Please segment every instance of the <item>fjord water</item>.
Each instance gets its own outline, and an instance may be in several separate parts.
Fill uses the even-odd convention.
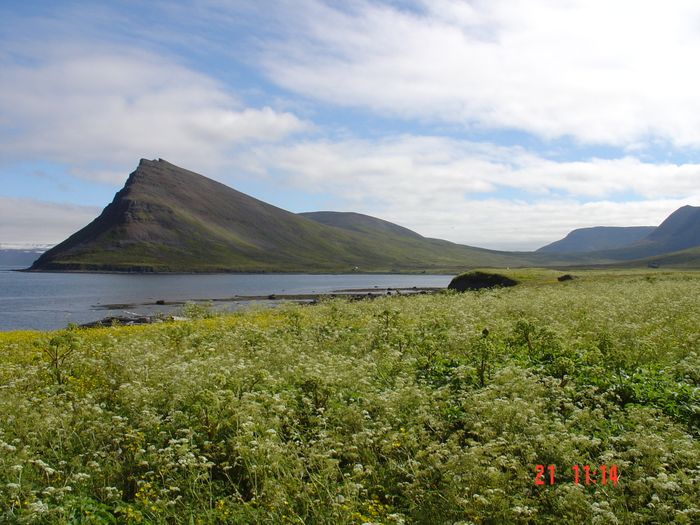
[[[182,306],[156,305],[155,301],[173,302],[228,299],[237,296],[266,296],[270,294],[297,294],[330,293],[338,290],[372,288],[446,287],[452,276],[444,275],[353,274],[345,275],[271,274],[225,274],[203,275],[36,273],[17,272],[8,267],[0,268],[0,331],[27,329],[47,330],[64,328],[68,323],[86,323],[112,315],[165,313],[174,313]],[[215,307],[226,309],[240,308],[250,301],[218,301]]]

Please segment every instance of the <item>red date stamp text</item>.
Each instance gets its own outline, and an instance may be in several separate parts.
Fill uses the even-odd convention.
[[[601,465],[597,466],[583,465],[573,465],[567,473],[568,475],[564,480],[577,485],[580,484],[587,486],[598,485],[611,485],[616,488],[620,476],[618,470],[617,465]],[[554,485],[557,481],[557,469],[555,465],[546,465],[539,464],[535,466],[535,473],[534,484],[539,486],[546,485]]]

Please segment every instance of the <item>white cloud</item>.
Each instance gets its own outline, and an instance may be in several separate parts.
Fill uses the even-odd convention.
[[[387,137],[381,140],[309,141],[254,148],[246,159],[246,168],[250,171],[265,172],[272,168],[285,174],[289,181],[301,188],[342,195],[347,199],[360,202],[375,195],[388,203],[394,194],[398,200],[415,199],[430,199],[471,194],[487,194],[502,189],[516,189],[535,196],[565,194],[570,198],[598,199],[630,194],[644,198],[680,198],[699,191],[697,183],[700,178],[700,164],[659,164],[645,163],[633,157],[565,162],[560,162],[543,158],[518,147],[509,147],[434,136],[401,135]]]
[[[32,199],[4,197],[0,195],[0,243],[6,247],[20,247],[30,245],[52,245],[60,242],[92,221],[100,212],[100,208],[70,204],[62,204],[45,202]]]
[[[648,164],[631,157],[609,160],[599,159],[577,162],[557,162],[536,156],[521,149],[435,137],[405,135],[385,138],[381,141],[354,140],[339,142],[321,141],[259,147],[241,161],[244,170],[276,178],[279,184],[333,196],[332,209],[368,213],[412,228],[422,234],[479,246],[507,249],[526,249],[535,248],[561,237],[574,228],[601,225],[654,225],[683,204],[700,204],[700,192],[696,182],[700,176],[700,164]],[[502,197],[504,190],[511,198]]]
[[[167,15],[160,30],[126,16],[117,21],[131,27],[111,34],[111,9],[99,10],[100,21],[87,36],[78,29],[95,19],[95,14],[48,33],[45,41],[30,19],[0,51],[0,158],[3,164],[26,160],[60,163],[78,177],[115,184],[121,183],[140,157],[159,157],[222,180],[240,168],[273,182],[280,193],[289,187],[328,196],[331,208],[365,212],[408,226],[425,235],[494,248],[535,248],[582,226],[656,224],[682,204],[700,204],[700,164],[647,163],[636,158],[651,144],[668,141],[677,146],[700,146],[700,73],[692,67],[700,51],[700,4],[686,0],[669,2],[580,0],[514,2],[510,0],[413,0],[412,11],[374,0],[332,4],[317,0],[281,1],[259,7],[257,20],[254,5],[200,0],[195,11],[166,2],[182,25],[197,17],[191,35],[172,30]],[[262,67],[278,84],[332,106],[312,105],[320,121],[343,126],[331,109],[339,104],[440,127],[445,123],[497,130],[517,128],[545,138],[570,136],[580,141],[625,146],[628,157],[556,162],[525,149],[407,133],[378,139],[288,140],[313,125],[280,107],[310,108],[303,97],[285,101],[286,106],[249,108],[226,86],[172,58],[180,45],[207,44],[222,52],[228,28],[242,11],[253,41],[262,43],[260,56],[235,50],[234,68],[246,59],[250,67]],[[94,218],[97,210],[0,197],[0,243],[56,243]],[[129,48],[170,49],[171,56]],[[270,94],[262,83],[257,96]],[[183,61],[195,56],[179,51]]]
[[[667,140],[677,146],[700,146],[700,71],[693,66],[700,51],[700,4],[691,0],[676,0],[664,3],[634,0],[583,0],[514,2],[510,0],[421,0],[414,10],[403,10],[389,5],[362,0],[336,8],[316,0],[308,0],[300,6],[294,4],[280,29],[288,34],[276,42],[268,42],[263,49],[263,64],[271,78],[281,85],[315,99],[342,105],[360,107],[394,116],[446,121],[497,129],[520,129],[547,138],[570,136],[583,142],[637,146],[651,139]]]
[[[573,229],[597,226],[656,226],[673,211],[686,204],[700,204],[699,194],[693,199],[666,199],[622,202],[602,201],[583,203],[574,200],[558,199],[546,199],[530,203],[519,201],[494,199],[482,200],[465,200],[427,209],[409,210],[395,206],[384,211],[384,218],[406,225],[428,237],[447,238],[456,242],[492,249],[524,251],[533,250],[563,237]]]
[[[57,50],[45,51],[41,58],[20,64],[6,61],[0,81],[0,153],[4,159],[38,158],[70,165],[76,175],[108,182],[120,182],[141,157],[162,157],[183,165],[211,169],[224,164],[237,146],[257,141],[275,141],[308,128],[308,124],[288,112],[278,112],[268,107],[247,109],[221,86],[209,78],[158,56],[128,49],[96,49],[59,46]]]

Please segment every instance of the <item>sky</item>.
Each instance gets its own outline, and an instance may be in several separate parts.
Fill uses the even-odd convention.
[[[368,0],[333,2],[321,0],[44,1],[0,1],[0,246],[48,245],[57,243],[92,220],[122,186],[141,158],[162,158],[290,211],[357,211],[398,223],[426,236],[494,249],[531,251],[582,227],[656,225],[681,205],[700,205],[700,3],[690,0]]]

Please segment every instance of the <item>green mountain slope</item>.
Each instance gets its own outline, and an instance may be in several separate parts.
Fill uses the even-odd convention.
[[[700,268],[700,247],[696,247],[688,249],[646,258],[629,261],[619,262],[609,266],[616,267],[641,267],[648,266],[662,268],[672,268],[685,269]]]
[[[359,213],[347,212],[319,211],[321,212],[310,212],[300,213],[299,215],[305,217],[322,224],[360,233],[373,235],[376,234],[386,234],[398,237],[405,237],[415,239],[425,239],[421,235],[411,230],[387,221]]]
[[[35,270],[92,271],[172,271],[195,272],[238,271],[348,271],[356,267],[361,271],[460,271],[472,266],[505,266],[528,265],[542,258],[474,248],[423,237],[402,227],[359,214],[339,215],[324,213],[308,216],[294,214],[258,200],[198,174],[178,167],[161,159],[152,161],[143,159],[112,201],[94,221],[40,257],[30,269]]]

